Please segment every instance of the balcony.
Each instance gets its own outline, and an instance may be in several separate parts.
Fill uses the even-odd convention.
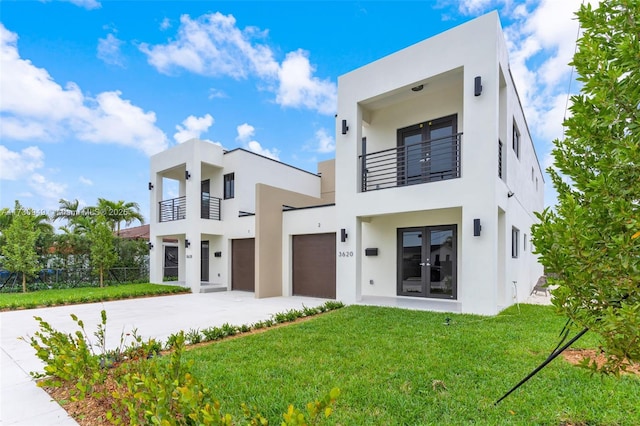
[[[361,192],[453,179],[460,177],[460,151],[462,132],[449,136],[432,139],[366,154],[366,141],[363,141],[362,154],[359,158],[362,172],[361,181]]]
[[[186,196],[175,198],[159,202],[159,222],[166,222],[186,219]],[[203,219],[221,220],[221,199],[217,197],[213,197],[203,193],[201,196],[201,213],[200,217]]]
[[[221,220],[221,199],[217,197],[213,197],[205,193],[202,193],[201,198],[201,219]]]
[[[159,202],[159,222],[165,222],[178,220],[185,219],[186,215],[186,196],[165,200]]]

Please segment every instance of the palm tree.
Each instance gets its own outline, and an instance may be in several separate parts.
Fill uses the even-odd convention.
[[[97,209],[104,216],[114,232],[119,236],[121,223],[124,221],[127,226],[136,220],[143,224],[144,222],[144,218],[140,211],[139,204],[134,202],[126,202],[122,200],[116,201],[112,201],[102,198],[98,198],[98,204]]]

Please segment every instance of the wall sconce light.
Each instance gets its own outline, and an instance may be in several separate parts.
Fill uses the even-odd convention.
[[[344,119],[342,121],[342,134],[345,135],[346,135],[349,128],[347,125],[347,121],[348,120]]]
[[[148,182],[148,189],[151,190],[154,188],[154,184],[153,186],[152,182]]]
[[[481,232],[481,228],[480,219],[474,219],[473,221],[474,227],[473,225],[474,232],[473,236],[480,236]]]
[[[150,250],[154,247],[152,242],[148,242],[147,245],[149,250]]]
[[[366,248],[365,251],[365,256],[378,256],[378,248]]]
[[[508,198],[510,198],[514,196],[515,195],[514,192],[510,191],[509,191],[507,195]]]
[[[218,251],[214,252],[214,257],[219,258],[223,257],[222,256],[222,252],[221,251]]]
[[[185,239],[185,248],[189,248],[190,247],[190,243],[188,239]]]
[[[482,91],[481,77],[480,76],[476,76],[474,82],[474,94],[476,97],[481,95]]]
[[[185,170],[185,180],[188,180],[191,176],[189,172],[187,171],[189,170]]]
[[[341,242],[346,242],[348,235],[346,231],[346,229],[342,228],[341,231]]]

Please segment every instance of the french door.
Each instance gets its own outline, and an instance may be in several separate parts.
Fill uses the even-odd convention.
[[[457,225],[446,225],[438,226],[403,228],[398,229],[398,278],[397,295],[449,299],[457,299]]]
[[[398,139],[397,143],[399,148],[398,163],[398,177],[400,185],[410,185],[457,177],[455,137],[457,133],[457,115],[451,115],[404,128],[398,130]]]

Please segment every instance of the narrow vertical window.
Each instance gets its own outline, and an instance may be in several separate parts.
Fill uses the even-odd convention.
[[[234,198],[235,188],[235,180],[234,173],[232,173],[224,175],[224,199],[230,199]]]
[[[527,234],[523,234],[523,252],[526,252],[527,246]]]
[[[499,140],[498,143],[498,175],[501,180],[503,177],[503,145],[501,140]]]
[[[519,234],[520,232],[518,228],[512,227],[512,258],[518,258],[519,256]]]
[[[516,123],[514,119],[513,125],[513,129],[512,142],[513,149],[517,157],[519,158],[520,150],[520,133]]]

